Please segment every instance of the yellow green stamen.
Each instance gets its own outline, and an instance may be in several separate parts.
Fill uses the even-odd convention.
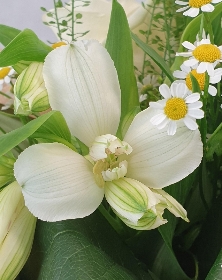
[[[221,57],[221,53],[220,49],[216,46],[211,44],[203,44],[197,47],[196,47],[192,54],[193,54],[194,57],[201,62],[211,62],[209,63],[215,62],[215,61],[220,59]]]
[[[198,72],[194,69],[187,75],[186,80],[186,84],[190,91],[191,89],[192,91],[192,83],[190,75],[190,73],[195,77],[198,83],[201,90],[204,90],[205,80],[205,73],[196,73]]]
[[[11,69],[10,67],[5,67],[1,69],[0,72],[0,79],[3,79],[7,76]]]
[[[181,119],[185,117],[187,113],[187,106],[184,100],[185,99],[174,97],[170,99],[166,102],[166,104],[164,110],[164,112],[169,119],[173,120],[177,120]]]
[[[211,3],[211,0],[189,0],[189,6],[195,8],[200,8],[204,5]]]

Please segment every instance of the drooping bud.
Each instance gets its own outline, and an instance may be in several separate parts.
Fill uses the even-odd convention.
[[[15,279],[21,270],[25,263],[30,253],[34,236],[35,227],[36,223],[36,219],[29,211],[25,205],[21,189],[17,182],[13,182],[2,190],[0,193],[0,225],[1,223],[0,232],[0,279],[2,280]]]
[[[0,159],[0,188],[14,179],[14,173],[13,168],[15,160],[13,157],[3,156],[1,156]]]
[[[45,111],[50,107],[48,97],[48,95],[43,78],[42,71],[43,67],[43,63],[39,62],[33,62],[20,74],[15,84],[14,91],[15,97],[14,106],[15,114],[28,115],[32,113]]]
[[[108,202],[111,206],[113,210],[122,221],[127,225],[132,228],[139,230],[148,230],[153,229],[161,225],[166,223],[167,221],[162,218],[163,210],[166,205],[165,203],[163,207],[158,207],[163,202],[159,200],[155,194],[147,187],[138,181],[128,178],[124,177],[110,182],[105,182],[105,196]]]

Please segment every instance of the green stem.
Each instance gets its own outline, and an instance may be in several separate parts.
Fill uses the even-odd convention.
[[[54,1],[54,6],[55,12],[56,22],[58,31],[58,35],[61,42],[62,40],[61,32],[60,28],[58,16],[57,11],[56,0],[52,0]]]
[[[204,13],[202,13],[201,17],[200,28],[198,36],[199,34],[198,38],[199,36],[199,42],[202,38],[204,27]]]
[[[203,13],[204,15],[205,21],[207,28],[208,34],[209,32],[211,44],[215,43],[214,42],[214,38],[212,26],[210,16],[209,17],[208,13]]]
[[[75,24],[74,16],[75,18],[74,11],[74,6],[75,2],[74,4],[75,0],[72,0],[72,32],[71,30],[72,37],[72,41],[75,41],[74,36],[74,22]]]

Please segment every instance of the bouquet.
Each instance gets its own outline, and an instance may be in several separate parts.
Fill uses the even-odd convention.
[[[31,29],[22,30],[0,24],[0,41],[4,47],[0,54],[0,88],[1,92],[0,135],[0,280],[20,279],[143,279],[158,280],[220,279],[222,258],[221,226],[222,194],[221,183],[222,127],[221,91],[222,61],[221,20],[222,0],[160,1],[156,0],[139,3],[134,0],[73,0],[68,3],[54,0],[52,11],[42,7],[43,23],[50,27],[58,38],[57,42],[43,43]]]

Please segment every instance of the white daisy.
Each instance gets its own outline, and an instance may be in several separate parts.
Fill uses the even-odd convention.
[[[175,135],[177,128],[177,123],[182,120],[186,126],[191,130],[197,130],[198,126],[195,119],[200,119],[204,117],[204,112],[200,109],[202,106],[202,102],[197,100],[201,99],[200,98],[200,94],[191,92],[184,83],[173,82],[170,88],[165,84],[162,84],[159,88],[160,94],[165,98],[156,102],[150,102],[150,107],[155,109],[158,111],[156,115],[151,118],[150,121],[153,125],[156,125],[158,129],[161,129],[168,125],[167,131],[168,135]]]
[[[214,76],[214,69],[217,64],[222,61],[222,46],[218,46],[211,44],[210,40],[208,39],[203,39],[199,42],[196,42],[196,44],[193,44],[187,41],[183,42],[182,45],[189,50],[186,52],[176,53],[176,56],[180,56],[189,57],[189,60],[185,61],[183,64],[186,66],[195,67],[197,64],[197,73],[203,73],[207,71],[210,76]]]
[[[14,69],[10,66],[6,66],[8,67],[0,67],[0,90],[2,90],[4,82],[5,84],[9,84],[11,80],[11,76],[15,73]]]
[[[138,82],[137,83],[139,98],[139,102],[142,102],[147,99],[147,93],[145,93],[149,90],[151,90],[155,87],[158,87],[160,85],[157,79],[158,79],[157,76],[149,74],[142,80],[142,83]]]
[[[183,65],[181,65],[181,71],[179,70],[174,71],[173,73],[174,77],[181,79],[183,80],[178,81],[183,83],[183,82],[187,85],[188,89],[192,91],[192,83],[190,75],[190,73],[195,77],[198,83],[201,90],[202,91],[204,90],[205,82],[205,73],[197,73],[197,72],[196,68],[192,69],[193,68]],[[209,81],[211,84],[215,84],[219,82],[220,82],[222,74],[222,68],[219,68],[214,71],[214,75],[213,76],[209,76]],[[210,85],[209,86],[208,91],[210,95],[214,96],[217,94],[217,90],[214,86]]]
[[[199,13],[201,9],[202,12],[211,12],[214,10],[214,6],[211,4],[216,4],[222,1],[222,0],[198,0],[180,1],[179,0],[174,2],[177,4],[182,6],[186,6],[184,7],[179,9],[175,12],[180,12],[184,11],[183,15],[192,17],[196,17]],[[184,10],[188,10],[186,11]]]

